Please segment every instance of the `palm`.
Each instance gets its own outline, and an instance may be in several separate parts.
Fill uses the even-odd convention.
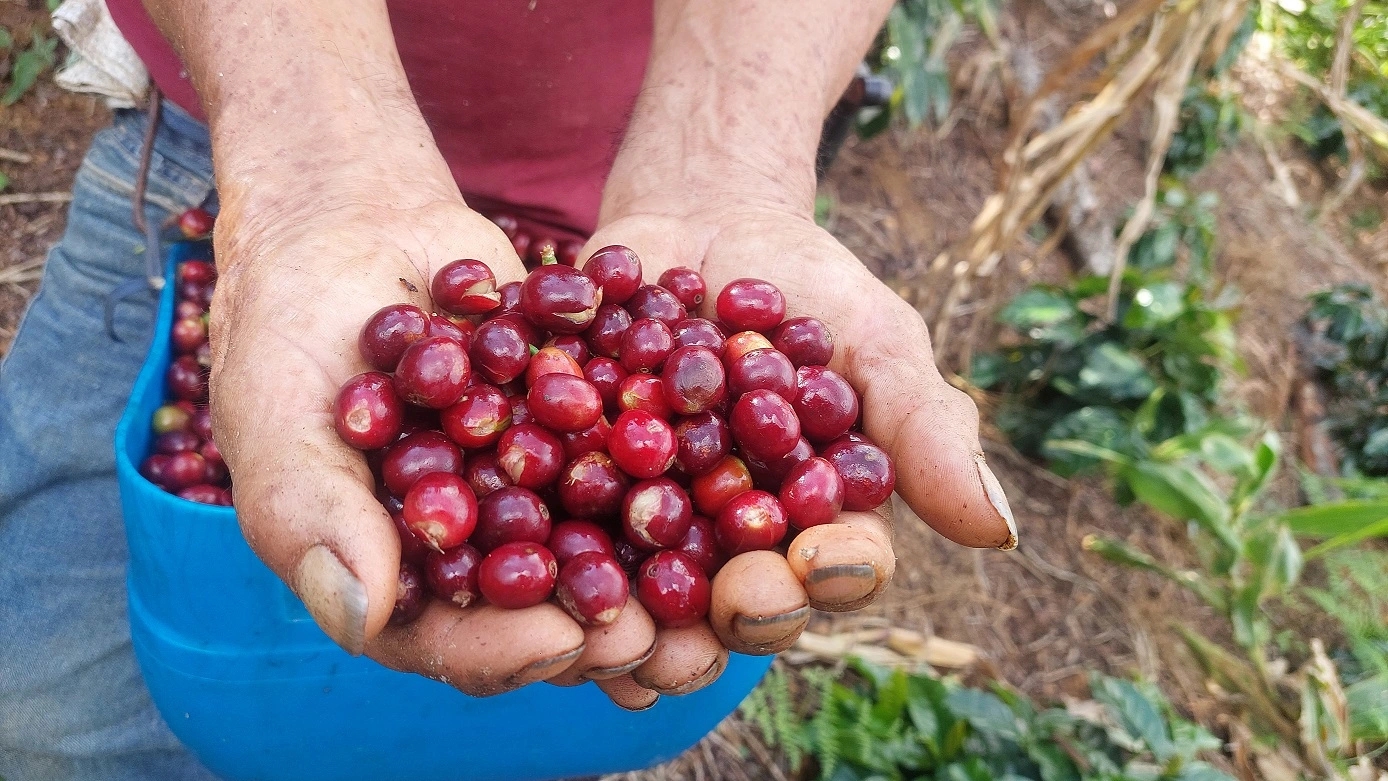
[[[874,277],[844,246],[807,218],[769,207],[745,209],[733,214],[704,211],[689,215],[633,214],[606,224],[588,245],[590,249],[612,243],[625,243],[639,253],[649,279],[667,268],[682,265],[701,271],[712,297],[734,278],[755,277],[773,282],[785,292],[790,316],[815,316],[826,322],[837,338],[833,367],[844,374],[864,398],[864,431],[887,449],[899,468],[898,490],[918,515],[951,540],[976,547],[1006,547],[1015,544],[1015,532],[995,506],[1001,494],[982,474],[976,410],[969,398],[945,383],[935,368],[925,325],[918,314]],[[702,304],[702,315],[713,316],[713,301]]]

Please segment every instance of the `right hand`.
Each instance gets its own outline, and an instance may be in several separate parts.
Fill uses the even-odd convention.
[[[435,599],[419,619],[406,626],[387,626],[396,597],[400,550],[395,526],[373,492],[373,481],[364,456],[339,440],[330,411],[339,386],[351,376],[369,369],[357,351],[357,336],[365,320],[381,306],[408,301],[430,311],[429,282],[437,268],[462,256],[484,260],[502,283],[522,278],[524,270],[505,235],[488,220],[467,208],[450,182],[433,192],[392,199],[388,187],[362,189],[305,213],[224,206],[214,238],[220,278],[213,307],[211,400],[218,442],[234,478],[237,511],[244,536],[261,559],[293,589],[325,632],[351,654],[364,653],[391,668],[424,674],[473,695],[492,695],[562,674],[567,684],[595,678],[620,706],[642,709],[656,701],[651,690],[631,684],[630,672],[641,665],[641,680],[662,682],[667,692],[697,687],[722,660],[656,652],[654,622],[633,598],[615,626],[587,632],[552,603],[514,611],[484,605],[462,609]]]

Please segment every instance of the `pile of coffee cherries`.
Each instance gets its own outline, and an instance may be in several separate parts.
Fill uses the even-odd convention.
[[[170,333],[172,361],[165,375],[169,401],[153,413],[151,423],[154,436],[152,452],[141,464],[140,471],[149,480],[164,490],[194,502],[230,506],[232,501],[228,471],[213,440],[207,398],[210,357],[208,338],[208,312],[217,279],[216,267],[209,260],[186,260],[177,269],[174,320]],[[187,239],[200,239],[211,233],[214,218],[205,210],[195,208],[183,212],[178,219],[179,228]]]
[[[553,599],[581,624],[600,627],[616,620],[632,592],[660,626],[677,627],[700,621],[711,607],[711,578],[731,556],[754,550],[783,550],[788,531],[832,522],[841,510],[867,511],[887,501],[896,478],[887,454],[856,431],[860,400],[847,381],[828,367],[834,344],[825,324],[811,317],[786,318],[786,300],[775,286],[756,279],[735,279],[716,296],[716,322],[695,314],[706,294],[705,281],[691,268],[670,269],[654,284],[643,284],[639,258],[627,247],[611,246],[595,252],[581,270],[557,262],[551,250],[524,281],[497,286],[492,271],[478,260],[457,260],[440,269],[431,285],[436,314],[408,304],[389,305],[371,316],[359,336],[360,354],[373,369],[347,380],[333,406],[336,430],[346,443],[365,452],[402,543],[402,566],[393,623],[412,621],[431,597],[464,606],[483,601],[505,608],[522,608]]]

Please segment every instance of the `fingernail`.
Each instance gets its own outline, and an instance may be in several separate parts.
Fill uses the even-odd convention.
[[[664,695],[680,696],[703,688],[720,676],[725,669],[728,657],[725,649],[714,658],[706,670],[691,681],[672,688],[654,688],[658,693]]]
[[[368,599],[364,585],[341,561],[336,554],[323,544],[316,544],[306,552],[295,569],[292,580],[296,593],[321,629],[342,648],[353,655],[361,655],[364,650]]]
[[[805,585],[813,602],[828,605],[839,605],[855,603],[871,595],[878,587],[876,570],[870,564],[842,564],[819,567],[812,570],[805,576]]]
[[[596,667],[590,668],[582,673],[582,677],[594,680],[613,678],[633,671],[649,660],[654,654],[656,650],[656,643],[652,643],[650,647],[637,659],[622,665],[611,667]]]
[[[765,650],[778,650],[776,646],[797,635],[809,621],[810,609],[807,605],[788,612],[764,617],[741,615],[735,616],[732,623],[733,631],[739,640],[751,646]]]
[[[545,679],[556,672],[565,668],[578,658],[586,647],[581,643],[577,648],[559,655],[536,661],[522,668],[507,679],[507,684],[512,687],[519,687]]]
[[[644,704],[633,705],[619,704],[620,707],[631,712],[642,712],[653,708],[658,702],[660,698],[659,694],[655,692],[651,692],[651,696],[648,702]]]
[[[990,502],[994,508],[1005,521],[1009,531],[1009,538],[1001,545],[997,547],[1001,550],[1014,550],[1018,545],[1018,534],[1015,519],[1004,491],[1000,483],[986,462],[983,454],[976,454],[975,460],[983,488]]]

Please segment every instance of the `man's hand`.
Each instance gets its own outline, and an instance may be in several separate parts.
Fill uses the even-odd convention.
[[[752,277],[775,282],[787,296],[789,316],[814,316],[824,321],[835,335],[836,349],[831,368],[843,374],[862,396],[865,433],[888,452],[898,468],[897,490],[918,515],[947,538],[972,547],[1010,548],[1016,544],[1016,531],[1004,494],[983,460],[977,432],[977,410],[966,395],[946,384],[935,367],[925,326],[918,314],[874,277],[852,254],[805,215],[779,207],[698,201],[682,212],[671,209],[672,201],[659,198],[656,210],[623,215],[602,226],[586,251],[617,242],[632,248],[642,259],[646,278],[652,279],[671,266],[686,266],[701,272],[710,291],[699,315],[712,318],[716,292],[735,278]],[[836,523],[813,527],[795,536],[785,558],[764,551],[735,557],[715,578],[711,625],[726,647],[744,653],[769,653],[786,649],[806,626],[810,607],[831,611],[854,610],[873,601],[895,572],[889,504],[870,512],[845,512]]]
[[[434,600],[420,618],[406,626],[387,626],[395,599],[400,550],[396,529],[375,495],[365,457],[339,441],[332,424],[332,402],[344,380],[369,368],[357,353],[356,338],[362,323],[381,306],[408,300],[429,310],[428,283],[437,269],[457,257],[476,257],[488,263],[501,282],[522,278],[523,270],[506,237],[490,221],[467,209],[456,195],[399,208],[361,205],[350,198],[314,211],[248,221],[279,227],[256,235],[231,212],[218,222],[217,259],[223,271],[212,309],[214,356],[211,394],[219,442],[234,476],[238,514],[245,536],[261,558],[297,592],[322,628],[349,652],[364,653],[393,668],[425,674],[474,695],[494,694],[563,674],[562,684],[598,680],[619,704],[636,709],[653,703],[658,693],[678,691],[721,673],[727,654],[716,646],[691,655],[676,647],[657,655],[654,623],[634,598],[613,627],[586,631],[551,603],[516,611],[483,606],[464,609]],[[628,675],[639,665],[645,688],[629,684]]]
[[[646,278],[654,280],[667,268],[686,265],[704,275],[710,295],[699,314],[712,318],[716,293],[735,278],[752,277],[774,282],[786,295],[789,316],[814,316],[825,322],[837,338],[832,368],[843,374],[863,398],[864,431],[896,461],[898,492],[921,518],[949,539],[975,547],[1011,548],[1018,544],[1015,523],[999,483],[984,461],[977,434],[978,412],[966,395],[945,383],[934,365],[927,329],[917,313],[871,275],[847,249],[813,223],[814,159],[823,118],[838,98],[890,6],[889,0],[830,0],[798,5],[762,0],[734,3],[657,0],[652,58],[641,97],[606,188],[599,228],[585,252],[611,244],[626,244],[641,257]],[[710,624],[722,646],[745,653],[774,653],[790,646],[808,623],[810,607],[833,611],[857,609],[877,598],[894,573],[890,504],[871,512],[845,512],[836,523],[812,527],[793,538],[785,559],[775,552],[750,552],[733,558],[714,579]],[[675,639],[657,631],[657,649],[675,645]]]

